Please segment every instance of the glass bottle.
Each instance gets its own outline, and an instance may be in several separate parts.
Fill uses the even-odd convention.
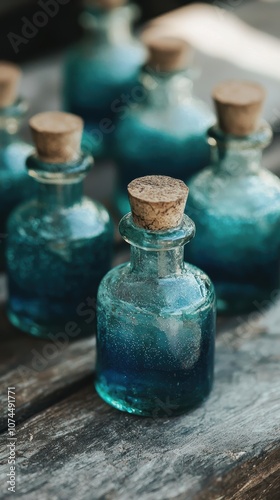
[[[69,335],[69,339],[94,333],[95,303],[98,285],[102,277],[110,268],[112,248],[112,224],[107,210],[101,205],[83,196],[83,180],[92,164],[92,158],[79,151],[82,131],[82,120],[74,115],[56,112],[36,114],[29,122],[36,146],[37,152],[28,158],[27,163],[29,173],[38,183],[37,197],[22,205],[15,210],[9,219],[8,225],[7,256],[9,291],[8,316],[13,324],[23,330],[36,336],[50,338],[54,335]]]
[[[25,167],[25,162],[32,149],[32,147],[21,139],[18,133],[21,121],[27,110],[27,104],[23,100],[17,97],[18,86],[21,75],[19,67],[11,63],[5,62],[0,62],[0,269],[4,268],[5,262],[4,256],[5,252],[5,243],[7,235],[7,229],[6,225],[8,216],[14,207],[32,193],[33,181],[28,176]]]
[[[102,154],[106,139],[110,138],[115,120],[117,116],[117,104],[122,95],[130,91],[136,84],[140,66],[144,63],[146,52],[142,45],[132,34],[132,23],[136,16],[137,8],[133,5],[127,5],[125,0],[86,0],[86,8],[81,17],[81,22],[85,32],[85,36],[78,45],[68,55],[65,66],[64,77],[64,106],[66,110],[82,116],[85,121],[86,130],[93,134],[95,153]]]
[[[212,387],[215,325],[215,298],[213,286],[207,276],[197,268],[183,262],[183,247],[194,236],[195,228],[193,223],[188,217],[183,215],[188,189],[182,181],[163,176],[149,176],[132,181],[128,187],[132,211],[121,220],[119,229],[122,236],[131,246],[131,261],[114,268],[103,279],[99,288],[97,311],[98,319],[96,389],[100,396],[108,403],[121,410],[140,415],[150,416],[179,414],[200,403],[209,393]]]
[[[120,115],[115,134],[115,157],[118,168],[119,182],[118,190],[116,194],[116,204],[122,216],[129,211],[129,204],[126,189],[129,182],[136,177],[153,174],[163,174],[185,179],[186,171],[188,176],[201,169],[209,163],[210,149],[207,142],[206,131],[214,121],[214,116],[205,104],[193,95],[193,72],[190,66],[192,54],[192,50],[188,44],[180,40],[169,38],[146,39],[150,54],[148,64],[144,69],[141,77],[143,86],[141,91],[135,92],[129,106],[123,109]]]
[[[245,312],[255,308],[275,290],[279,288],[280,226],[280,179],[262,167],[262,150],[270,143],[272,135],[270,126],[264,121],[259,121],[264,95],[264,89],[255,83],[231,81],[218,85],[213,93],[218,115],[218,125],[209,129],[209,141],[213,149],[213,164],[189,181],[190,192],[188,214],[194,219],[197,230],[197,237],[186,250],[186,258],[207,272],[214,283],[216,289],[218,310],[227,313]]]

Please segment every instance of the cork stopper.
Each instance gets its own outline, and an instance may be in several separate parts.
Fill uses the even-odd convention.
[[[265,97],[265,91],[262,86],[254,82],[238,81],[226,81],[216,86],[213,91],[212,96],[213,97],[217,113],[219,125],[224,132],[238,136],[245,136],[251,134],[257,129],[259,122]]]
[[[16,100],[18,93],[18,88],[21,76],[21,72],[20,68],[16,65],[12,63],[4,61],[0,61],[0,108],[4,108],[9,106],[13,104]]]
[[[186,41],[170,37],[157,37],[155,38],[148,36],[142,38],[149,51],[148,66],[158,71],[167,72],[183,70],[190,65],[193,55],[193,49]]]
[[[39,158],[48,163],[64,163],[73,161],[79,157],[80,153],[80,147],[83,128],[83,120],[79,117],[72,114],[61,112],[44,112],[36,115],[30,119],[29,123]]]
[[[85,0],[85,4],[88,6],[96,7],[103,10],[112,10],[116,8],[120,7],[126,4],[128,0]]]
[[[183,181],[165,176],[156,176],[147,176],[135,179],[128,186],[128,192],[134,223],[138,226],[145,229],[154,231],[165,230],[177,227],[181,223],[183,216],[189,190]]]

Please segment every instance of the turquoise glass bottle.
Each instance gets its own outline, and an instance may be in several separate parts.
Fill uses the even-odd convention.
[[[94,333],[95,329],[95,302],[99,281],[110,268],[112,249],[112,224],[107,210],[101,205],[83,196],[83,180],[92,164],[92,158],[79,151],[82,131],[82,120],[77,116],[65,113],[50,112],[36,115],[29,121],[36,145],[37,152],[28,158],[27,163],[29,173],[37,182],[38,191],[36,197],[17,208],[10,217],[8,222],[7,257],[9,293],[8,316],[13,324],[23,330],[36,336],[50,338],[54,335],[69,335],[69,340]]]
[[[207,141],[206,132],[210,125],[214,123],[214,116],[205,104],[193,96],[193,86],[191,62],[192,50],[187,43],[180,40],[167,38],[151,38],[146,42],[151,55],[141,76],[142,84],[142,92],[138,89],[134,94],[128,106],[122,110],[116,130],[115,137],[115,157],[118,169],[119,183],[115,202],[122,216],[129,211],[129,206],[126,188],[129,182],[136,177],[153,174],[163,174],[185,179],[186,174],[190,176],[208,164],[210,156],[210,149]]]
[[[86,8],[81,17],[81,22],[85,32],[84,38],[67,56],[64,73],[64,106],[66,110],[82,116],[85,121],[86,132],[91,132],[93,140],[95,153],[102,155],[106,146],[106,141],[110,140],[113,129],[113,124],[118,116],[118,103],[126,93],[130,93],[132,88],[136,85],[140,66],[144,63],[146,52],[142,45],[132,34],[132,23],[136,15],[136,6],[127,4],[126,0],[86,0]]]
[[[23,100],[17,97],[18,86],[21,74],[20,70],[16,65],[6,62],[1,62],[0,65],[0,267],[4,269],[5,263],[4,255],[5,253],[5,245],[7,234],[7,219],[13,208],[32,193],[33,182],[28,176],[25,167],[25,161],[33,148],[19,137],[19,130],[22,119],[27,110],[27,104]]]
[[[209,393],[212,387],[213,373],[215,322],[215,298],[213,286],[207,276],[197,268],[183,262],[184,245],[194,236],[195,228],[193,222],[183,213],[188,191],[183,181],[163,176],[148,176],[132,181],[128,187],[132,211],[121,220],[119,228],[122,236],[131,246],[131,261],[114,268],[103,279],[99,288],[97,312],[98,316],[96,390],[105,401],[118,409],[139,415],[154,416],[179,414],[200,403]]]
[[[227,313],[236,313],[261,308],[262,301],[270,298],[273,291],[279,289],[280,233],[280,180],[273,174],[262,167],[262,150],[270,143],[272,135],[270,126],[259,118],[265,93],[262,87],[254,83],[229,81],[218,85],[213,94],[218,114],[218,125],[209,129],[209,141],[213,149],[213,164],[189,181],[190,192],[188,214],[194,219],[198,235],[186,250],[186,258],[206,271],[214,283],[216,289],[218,310]]]

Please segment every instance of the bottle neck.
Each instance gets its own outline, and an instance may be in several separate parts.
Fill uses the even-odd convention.
[[[183,104],[189,102],[193,97],[193,81],[188,71],[167,73],[160,73],[147,67],[144,70],[142,76],[142,82],[148,93],[148,97],[149,105],[161,109],[168,107],[176,106],[179,104]]]
[[[132,22],[136,16],[134,6],[124,6],[112,10],[108,12],[96,9],[88,8],[84,11],[81,17],[81,24],[85,31],[87,38],[94,40],[95,44],[100,44],[119,45],[125,43],[129,43],[133,37],[132,32]]]
[[[149,277],[158,278],[164,278],[181,275],[184,268],[184,245],[193,238],[195,231],[194,223],[185,214],[180,226],[176,228],[165,231],[148,231],[141,228],[134,224],[132,214],[128,213],[121,221],[119,227],[120,233],[123,237],[131,246],[131,269],[133,273],[145,275],[148,280]]]
[[[38,181],[38,187],[37,194],[39,203],[44,206],[49,208],[69,208],[77,204],[81,203],[83,196],[83,181],[84,180],[80,179],[76,182],[70,183],[47,183],[43,181]]]
[[[217,126],[211,127],[208,132],[208,141],[212,148],[212,162],[218,171],[225,175],[235,176],[256,173],[262,168],[262,161],[263,149],[271,142],[272,134],[271,128],[266,122],[262,122],[258,130],[249,136],[242,137],[238,137],[223,133]]]
[[[229,149],[223,150],[225,149],[217,147],[213,152],[214,162],[218,170],[228,175],[235,176],[240,174],[244,175],[245,174],[257,172],[260,170],[262,163],[262,150],[257,149],[255,150],[251,149],[247,151],[236,151]]]
[[[48,210],[54,210],[72,207],[76,204],[81,203],[83,196],[83,180],[86,174],[92,165],[92,157],[82,154],[78,160],[72,163],[66,164],[56,164],[46,163],[42,161],[35,155],[31,155],[27,160],[27,166],[30,176],[34,178],[38,183],[38,202]]]
[[[141,274],[147,274],[150,276],[161,278],[182,274],[183,269],[184,247],[178,247],[170,250],[160,251],[151,251],[133,246],[131,246],[131,267],[132,271]]]

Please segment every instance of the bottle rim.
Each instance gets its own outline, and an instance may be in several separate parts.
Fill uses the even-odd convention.
[[[91,168],[94,162],[92,156],[82,151],[80,157],[74,161],[65,163],[52,163],[41,161],[35,149],[33,153],[26,159],[26,165],[29,172],[29,175],[39,181],[52,183],[57,182],[65,183],[78,181],[86,175]]]
[[[273,136],[272,130],[269,124],[263,119],[260,123],[258,128],[251,134],[244,136],[237,136],[230,134],[226,133],[220,129],[220,127],[216,124],[210,127],[207,132],[208,140],[208,144],[211,146],[232,149],[240,150],[255,149],[263,149],[270,144]]]
[[[166,251],[187,244],[195,235],[195,224],[185,213],[180,226],[171,229],[158,231],[152,231],[141,228],[134,223],[131,211],[122,218],[119,224],[119,231],[124,240],[129,244],[148,251]]]

